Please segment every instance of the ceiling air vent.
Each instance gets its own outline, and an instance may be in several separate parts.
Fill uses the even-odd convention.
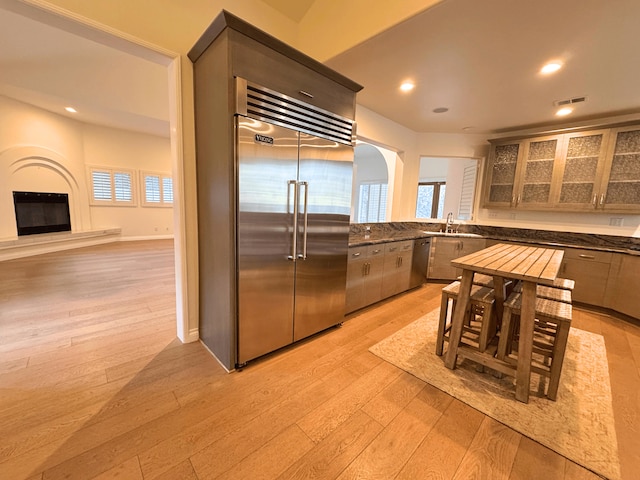
[[[557,106],[562,106],[569,105],[577,103],[585,102],[588,98],[585,96],[580,96],[578,97],[574,97],[569,99],[561,100],[554,101],[554,105]]]

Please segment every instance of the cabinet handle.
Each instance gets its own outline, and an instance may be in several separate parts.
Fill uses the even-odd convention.
[[[603,206],[604,205],[605,195],[606,194],[601,194],[600,199],[600,206]]]
[[[380,249],[376,249],[374,250],[373,251],[374,254],[380,253],[381,250]]]
[[[301,90],[300,89],[299,93],[310,98],[314,98],[314,95],[308,92]]]
[[[597,196],[598,198],[597,194],[594,194],[593,198],[592,203],[596,208],[597,206]]]
[[[362,254],[359,252],[355,253],[354,254],[353,252],[352,257],[358,257]]]
[[[516,203],[516,207],[521,201],[521,195],[518,195],[517,198]]]
[[[591,260],[595,259],[595,256],[591,255],[583,254],[579,254],[579,257],[582,258],[587,259],[591,259]]]

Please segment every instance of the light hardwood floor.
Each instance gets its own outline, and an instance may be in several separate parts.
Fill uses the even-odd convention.
[[[0,263],[0,479],[214,479],[363,478],[392,479],[596,479],[595,475],[371,354],[367,348],[438,306],[441,285],[430,284],[347,317],[343,325],[251,364],[241,372],[226,374],[200,343],[181,344],[175,337],[173,253],[171,241],[113,243]],[[623,479],[637,478],[640,466],[640,327],[606,315],[575,309],[574,326],[604,335],[607,348]]]

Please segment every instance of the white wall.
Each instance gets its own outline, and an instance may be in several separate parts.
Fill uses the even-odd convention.
[[[0,239],[11,239],[17,236],[12,194],[13,190],[57,192],[69,194],[71,220],[73,233],[118,227],[122,229],[122,237],[137,238],[173,235],[173,208],[134,207],[89,206],[90,189],[86,166],[93,165],[171,173],[171,153],[169,139],[85,124],[0,96]]]
[[[415,207],[420,171],[420,157],[465,157],[482,159],[479,175],[477,180],[475,218],[473,223],[505,227],[520,228],[640,237],[640,215],[588,213],[532,212],[505,210],[491,210],[479,208],[480,203],[481,185],[485,162],[489,152],[489,144],[486,135],[466,134],[416,133],[359,105],[358,104],[356,118],[358,125],[358,136],[374,143],[380,143],[397,152],[401,161],[396,173],[393,211],[391,221],[415,221]],[[610,226],[611,218],[622,218],[623,226]]]

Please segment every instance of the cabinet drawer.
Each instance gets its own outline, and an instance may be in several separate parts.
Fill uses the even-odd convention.
[[[403,241],[388,243],[385,248],[385,253],[399,253],[413,250],[413,240],[408,241]]]
[[[367,255],[367,246],[362,246],[358,247],[350,247],[348,250],[348,258],[350,261],[365,258]]]
[[[578,260],[591,261],[603,263],[611,263],[612,253],[586,249],[582,249],[566,248],[565,251],[564,258],[569,259],[574,259]]]

